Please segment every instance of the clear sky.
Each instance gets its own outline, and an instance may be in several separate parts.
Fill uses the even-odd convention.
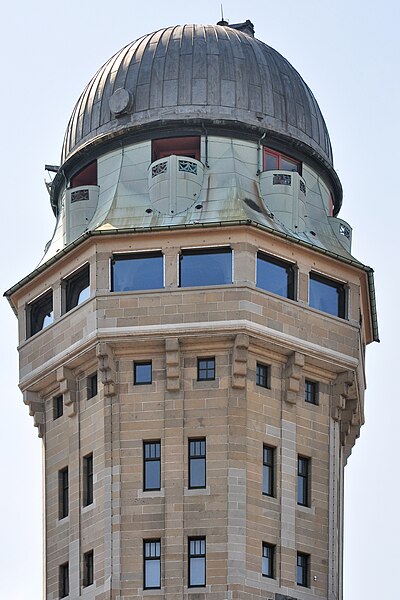
[[[381,344],[372,344],[367,351],[366,422],[346,469],[345,536],[345,600],[372,600],[398,597],[398,570],[400,562],[399,480],[397,428],[400,416],[400,401],[393,370],[400,337],[398,312],[399,308],[398,223],[400,210],[399,183],[400,97],[399,68],[400,46],[400,2],[393,0],[286,0],[282,2],[225,0],[224,17],[233,23],[249,19],[255,24],[256,36],[283,54],[301,74],[314,93],[328,125],[334,152],[335,166],[345,191],[341,216],[353,226],[353,255],[375,269]],[[3,6],[0,25],[1,125],[0,165],[2,185],[1,288],[3,292],[35,268],[52,233],[55,222],[44,183],[44,164],[59,164],[64,131],[77,98],[93,74],[116,51],[139,36],[169,25],[188,23],[216,23],[220,18],[220,3],[209,0],[195,3],[87,0],[21,1]],[[41,443],[18,389],[17,322],[5,299],[0,300],[1,327],[2,431],[0,436],[1,494],[0,598],[6,600],[34,600],[42,598]]]

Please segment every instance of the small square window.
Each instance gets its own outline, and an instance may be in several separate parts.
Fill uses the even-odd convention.
[[[310,575],[309,570],[310,572],[310,555],[304,553],[298,552],[297,555],[297,566],[296,579],[297,585],[304,587],[309,587]]]
[[[143,589],[160,589],[161,585],[161,542],[158,538],[154,540],[144,540],[144,548],[143,552],[144,560],[144,574]]]
[[[152,361],[148,361],[144,362],[134,362],[134,385],[146,385],[152,383]]]
[[[89,399],[97,395],[98,391],[98,377],[97,372],[87,377],[87,395],[88,399]]]
[[[59,418],[63,415],[63,395],[59,395],[53,398],[53,420],[55,420]]]
[[[83,587],[88,587],[94,583],[94,556],[93,549],[83,554]]]
[[[256,385],[269,389],[271,387],[270,380],[270,365],[263,364],[261,363],[257,363],[256,368]]]
[[[310,273],[309,278],[309,305],[317,309],[335,316],[342,318],[346,318],[346,289],[344,284],[339,282],[328,279],[315,273]]]
[[[69,563],[67,562],[59,566],[59,598],[66,598],[69,594]]]
[[[198,358],[197,363],[197,380],[200,381],[211,380],[215,380],[215,357],[211,357],[207,358]]]
[[[274,578],[274,566],[275,550],[275,546],[267,543],[263,542],[262,547],[262,575],[265,577]]]
[[[316,405],[318,404],[318,383],[313,381],[307,380],[305,380],[305,398],[304,396],[305,402],[307,402]]]

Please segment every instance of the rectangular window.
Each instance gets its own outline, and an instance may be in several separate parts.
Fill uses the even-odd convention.
[[[62,519],[68,516],[69,508],[69,485],[68,466],[58,472],[59,511],[59,519]]]
[[[207,358],[197,358],[197,380],[200,381],[211,380],[215,380],[215,357],[211,357]]]
[[[297,504],[304,506],[310,506],[310,459],[302,456],[298,456],[298,467]]]
[[[112,276],[111,291],[115,292],[148,290],[151,289],[160,289],[164,287],[164,263],[163,254],[159,251],[154,252],[133,253],[114,256],[111,263]]]
[[[338,317],[345,318],[346,314],[346,290],[344,284],[339,282],[334,281],[314,273],[310,273],[309,278],[309,306]]]
[[[310,555],[303,553],[297,552],[297,566],[296,581],[299,586],[309,587],[309,581],[310,559]]]
[[[206,488],[206,438],[189,439],[189,488]]]
[[[161,490],[161,441],[147,441],[143,443],[144,471],[143,491],[148,491]]]
[[[83,506],[87,506],[93,503],[93,454],[89,454],[83,458]]]
[[[274,496],[275,478],[275,448],[268,446],[264,445],[263,450],[263,494],[269,496]]]
[[[144,562],[144,576],[143,589],[159,589],[161,586],[161,541],[158,539],[154,540],[144,540],[143,550]]]
[[[305,380],[305,398],[304,396],[305,402],[306,402],[317,405],[318,403],[318,383],[313,381],[307,380]]]
[[[263,542],[262,547],[262,575],[266,577],[274,578],[274,564],[275,550],[275,546],[267,543]]]
[[[270,365],[266,365],[261,363],[257,363],[256,366],[256,385],[266,388],[270,388]]]
[[[152,383],[152,361],[145,361],[141,362],[134,362],[134,385],[144,385]]]
[[[63,415],[63,395],[57,395],[57,396],[53,398],[53,420],[55,420],[59,418]]]
[[[291,299],[295,299],[295,270],[294,265],[270,256],[258,251],[257,256],[257,262],[256,285],[258,287],[283,297]]]
[[[264,147],[264,171],[276,170],[293,171],[297,172],[301,175],[301,162],[280,152]]]
[[[59,598],[63,598],[69,595],[69,563],[67,562],[59,566]]]
[[[206,584],[206,537],[197,537],[195,538],[189,538],[188,542],[189,544],[189,554],[188,577],[188,583],[189,587],[204,587]]]
[[[27,337],[29,338],[45,328],[52,323],[54,319],[53,306],[53,291],[49,290],[43,294],[38,298],[27,305]]]
[[[96,396],[98,392],[98,377],[97,372],[87,377],[87,395],[88,399],[89,399]]]
[[[79,171],[71,178],[70,183],[70,188],[92,185],[97,185],[97,161],[93,161],[87,165]]]
[[[194,136],[192,137],[181,137],[156,139],[152,141],[152,162],[172,155],[189,157],[200,161],[200,136]]]
[[[225,247],[223,248],[211,248],[182,250],[180,257],[180,287],[187,287],[232,284],[232,252],[230,248]]]
[[[77,306],[85,300],[89,298],[90,294],[90,280],[89,265],[87,264],[82,267],[71,275],[64,279],[63,284],[63,296],[64,294],[63,303],[64,303],[63,312],[65,313]]]
[[[93,549],[83,554],[83,587],[88,587],[94,583],[94,556]]]

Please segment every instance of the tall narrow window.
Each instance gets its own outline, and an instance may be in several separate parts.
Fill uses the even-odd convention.
[[[262,576],[273,578],[274,576],[274,564],[275,550],[275,546],[267,543],[263,542],[262,547]]]
[[[83,458],[83,506],[87,506],[93,503],[93,454],[91,453]]]
[[[256,283],[257,287],[261,288],[283,297],[291,299],[295,299],[295,270],[293,265],[277,258],[258,252],[257,255],[257,266]]]
[[[134,362],[134,385],[144,385],[152,383],[152,361],[143,361],[139,362]]]
[[[144,463],[143,467],[144,473],[144,478],[143,487],[144,491],[161,490],[161,445],[160,441],[148,441],[143,443],[143,451]]]
[[[59,519],[62,519],[68,516],[69,508],[69,483],[68,466],[59,471],[58,476],[59,505]]]
[[[257,363],[256,366],[256,385],[261,386],[259,387],[269,388],[271,387],[270,382],[270,365],[266,365],[261,363]]]
[[[42,330],[52,323],[54,319],[53,306],[53,293],[51,289],[43,294],[38,298],[27,305],[27,337],[30,337]]]
[[[87,378],[87,395],[88,399],[89,399],[96,396],[98,392],[98,377],[97,372],[92,374]]]
[[[275,448],[268,446],[263,446],[263,494],[269,496],[274,496],[275,476]]]
[[[317,405],[318,403],[318,383],[313,381],[307,380],[305,380],[305,398],[304,396],[305,402],[306,402]]]
[[[182,250],[180,257],[180,287],[185,287],[232,284],[232,253],[231,248],[222,247],[220,248],[206,248]]]
[[[87,264],[82,267],[71,275],[64,279],[63,286],[63,292],[64,296],[63,301],[64,303],[63,312],[67,312],[89,298],[90,292],[89,265]]]
[[[206,438],[200,438],[198,439],[193,439],[189,440],[189,488],[206,488]]]
[[[144,560],[144,576],[143,589],[159,589],[161,586],[161,541],[157,539],[155,540],[144,540],[144,548],[143,552]]]
[[[200,381],[211,380],[215,380],[215,357],[210,357],[206,358],[198,358],[197,363],[197,380]]]
[[[345,318],[346,314],[346,292],[344,284],[339,282],[334,281],[314,273],[310,273],[309,280],[309,305],[322,311],[338,317]]]
[[[114,256],[111,263],[112,269],[112,291],[135,291],[153,289],[160,289],[164,287],[164,283],[163,254],[159,251],[151,252],[135,253],[119,255]]]
[[[59,418],[63,415],[63,395],[57,395],[57,396],[53,398],[53,420],[55,420]]]
[[[189,538],[188,542],[189,544],[189,554],[188,577],[188,581],[189,587],[204,587],[206,584],[206,537],[197,537],[195,538]]]
[[[298,504],[304,506],[310,506],[310,459],[305,457],[299,456],[298,459],[298,471],[297,502]]]
[[[309,583],[310,577],[309,578],[310,562],[310,555],[304,553],[298,552],[297,555],[297,566],[296,581],[299,586],[309,587]]]
[[[67,562],[59,566],[59,597],[64,598],[69,595],[69,563]]]
[[[83,587],[87,587],[93,584],[94,580],[94,556],[93,549],[83,554]]]

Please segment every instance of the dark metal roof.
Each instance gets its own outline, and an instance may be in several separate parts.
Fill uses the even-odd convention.
[[[247,33],[226,25],[184,25],[163,29],[145,36],[130,44],[114,55],[93,77],[76,104],[66,131],[62,155],[62,164],[78,150],[111,136],[122,137],[132,130],[158,122],[190,121],[199,120],[238,123],[242,126],[263,129],[278,137],[310,149],[310,154],[323,162],[325,166],[332,167],[332,150],[326,125],[314,96],[297,71],[276,51]]]

